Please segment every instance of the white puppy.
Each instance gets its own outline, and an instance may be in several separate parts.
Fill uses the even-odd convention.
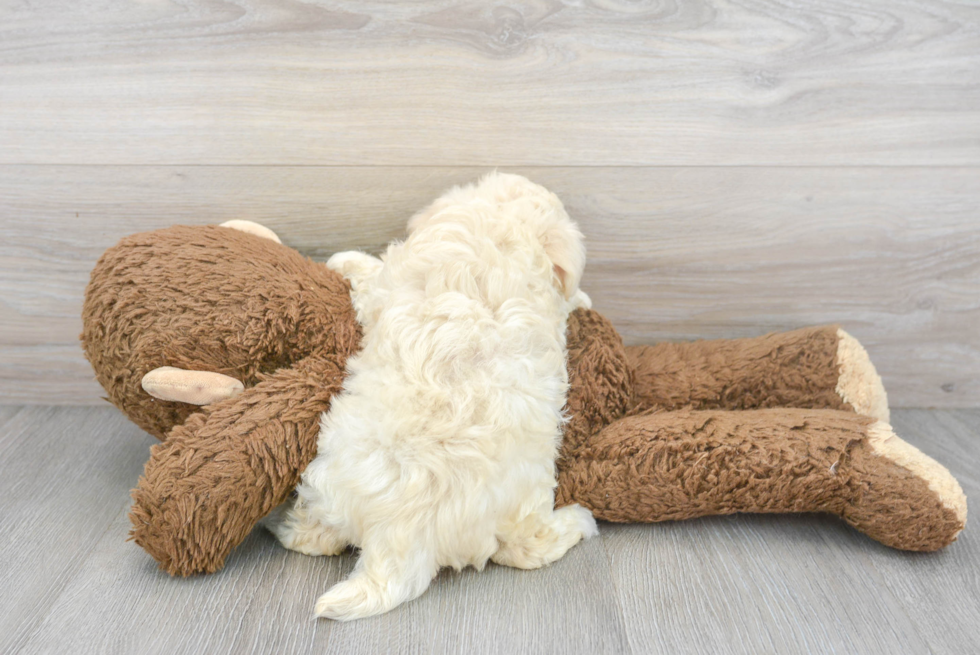
[[[316,615],[348,620],[384,612],[423,593],[441,566],[482,568],[488,560],[521,568],[537,568],[556,560],[581,539],[598,532],[590,512],[576,505],[554,510],[555,464],[567,388],[565,333],[568,312],[589,300],[577,289],[586,258],[581,234],[555,195],[517,175],[490,174],[474,185],[452,190],[410,220],[407,240],[390,246],[381,260],[359,253],[338,253],[327,264],[351,280],[355,305],[364,328],[363,350],[349,360],[345,387],[323,418],[316,458],[304,472],[296,500],[269,524],[285,547],[313,555],[335,555],[352,544],[362,551],[353,573],[318,599]]]

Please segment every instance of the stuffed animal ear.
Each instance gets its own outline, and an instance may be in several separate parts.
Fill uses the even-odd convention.
[[[229,376],[215,372],[186,370],[174,367],[165,366],[154,369],[142,377],[141,386],[150,395],[161,400],[186,403],[200,406],[207,405],[236,396],[245,390],[242,382]]]
[[[578,290],[585,264],[586,252],[582,234],[574,224],[566,218],[552,223],[541,236],[541,241],[547,255],[553,265],[557,284],[566,299],[571,298]]]

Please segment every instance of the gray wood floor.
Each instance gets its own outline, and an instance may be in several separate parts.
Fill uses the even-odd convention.
[[[127,542],[129,492],[154,441],[109,407],[0,407],[0,653],[620,653],[976,653],[980,620],[980,540],[973,525],[947,550],[934,554],[901,553],[878,545],[833,518],[821,516],[737,516],[655,525],[601,525],[601,536],[574,548],[565,558],[545,570],[527,572],[491,565],[486,571],[443,572],[424,596],[382,617],[344,624],[311,620],[314,598],[352,569],[354,557],[311,558],[283,550],[264,531],[253,534],[216,576],[170,579],[136,546]],[[894,427],[905,438],[950,467],[972,499],[980,490],[980,410],[895,410]]]

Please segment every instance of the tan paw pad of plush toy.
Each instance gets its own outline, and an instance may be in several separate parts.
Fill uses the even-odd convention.
[[[282,244],[268,228],[237,221],[227,226],[177,227],[127,237],[104,254],[93,271],[85,296],[83,346],[109,399],[136,423],[160,439],[133,494],[131,537],[173,575],[216,572],[259,520],[286,499],[315,453],[320,417],[343,384],[345,359],[358,349],[361,335],[345,279]],[[871,537],[895,549],[930,551],[949,545],[966,524],[966,500],[958,483],[945,468],[892,433],[886,397],[879,377],[860,343],[836,327],[817,327],[755,338],[625,347],[611,324],[594,310],[578,309],[568,324],[570,391],[556,498],[557,505],[580,503],[608,522],[651,522],[739,512],[829,512]]]

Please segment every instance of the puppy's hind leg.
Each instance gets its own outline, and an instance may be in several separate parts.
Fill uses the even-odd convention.
[[[326,555],[330,556],[340,554],[350,544],[336,528],[324,524],[314,519],[301,499],[287,501],[275,509],[261,522],[280,542],[285,548],[313,556]]]
[[[576,504],[551,511],[550,509],[529,515],[513,526],[504,534],[499,535],[500,547],[491,559],[498,564],[525,569],[532,569],[541,567],[559,559],[573,546],[581,540],[599,534],[594,518],[588,510]]]
[[[361,555],[351,575],[345,580],[335,585],[318,599],[315,606],[316,616],[338,620],[350,620],[384,613],[402,603],[418,597],[427,589],[438,569],[432,552],[424,548],[421,543],[406,542],[405,535],[390,532],[391,539],[370,539],[361,544]]]

